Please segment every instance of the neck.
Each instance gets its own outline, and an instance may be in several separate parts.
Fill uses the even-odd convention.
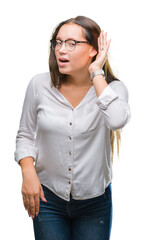
[[[67,75],[66,85],[70,85],[68,86],[79,88],[92,86],[93,84],[90,80],[90,76],[89,71],[84,71],[86,72],[82,71],[84,72],[79,71],[79,72],[68,75],[70,74]]]

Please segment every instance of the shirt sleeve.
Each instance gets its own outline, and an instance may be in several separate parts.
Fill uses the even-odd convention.
[[[119,81],[115,80],[108,84],[108,85],[103,91],[97,99],[96,103],[99,107],[104,117],[104,119],[108,128],[114,131],[116,131],[124,127],[129,121],[131,117],[130,107],[128,103],[129,97],[128,89],[122,81]]]
[[[30,81],[27,87],[23,104],[21,116],[18,131],[16,137],[16,148],[14,154],[14,158],[17,163],[19,163],[22,158],[28,157],[30,156],[34,158],[34,162],[35,161],[37,157],[38,151],[37,147],[35,145],[35,135],[36,131],[37,115],[36,101],[35,97],[34,84],[34,76]]]

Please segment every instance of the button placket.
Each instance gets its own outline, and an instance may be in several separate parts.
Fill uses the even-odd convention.
[[[68,167],[68,188],[70,191],[71,182],[72,174],[72,170],[71,172],[72,168],[72,154],[73,156],[72,151],[73,144],[72,139],[73,134],[73,130],[72,126],[73,128],[73,123],[74,113],[73,109],[71,109],[69,122],[70,130],[69,128],[70,135],[68,136],[70,144],[69,143],[70,149],[68,151],[68,158],[71,160],[69,161],[70,163]]]
[[[72,140],[72,138],[73,137],[69,136],[69,139]],[[69,171],[71,171],[71,167],[69,167]],[[69,153],[71,156],[71,151]]]

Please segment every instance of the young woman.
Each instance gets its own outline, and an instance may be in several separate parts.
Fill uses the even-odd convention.
[[[128,90],[124,83],[115,77],[112,72],[107,58],[107,54],[111,40],[107,41],[107,33],[101,30],[97,23],[91,19],[83,16],[78,16],[62,22],[58,25],[52,35],[50,50],[49,63],[50,72],[43,73],[35,75],[28,84],[23,106],[20,124],[16,139],[16,144],[15,159],[21,166],[23,179],[22,188],[22,194],[25,208],[33,220],[35,240],[109,240],[111,231],[112,221],[112,167],[111,154],[113,150],[112,140],[113,132],[117,132],[126,125],[131,116],[130,109],[128,102]]]

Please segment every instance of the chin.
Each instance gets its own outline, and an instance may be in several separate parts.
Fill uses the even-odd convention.
[[[68,73],[70,72],[65,69],[59,68],[59,72],[62,74],[70,74]]]

